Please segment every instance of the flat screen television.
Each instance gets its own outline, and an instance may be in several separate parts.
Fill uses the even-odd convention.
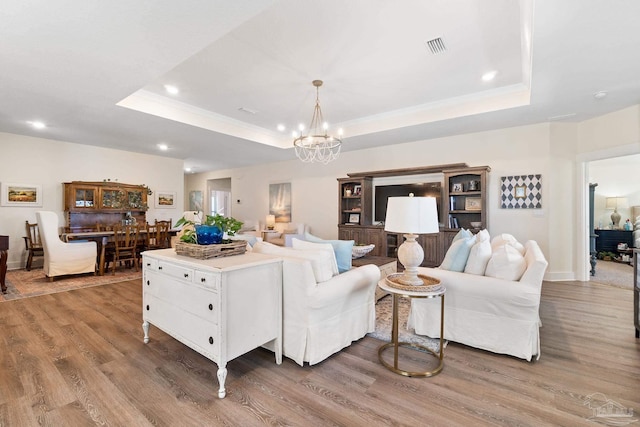
[[[441,210],[442,186],[441,182],[427,182],[425,183],[397,184],[391,185],[380,185],[374,187],[374,221],[379,222],[384,222],[386,218],[387,201],[389,197],[402,196],[407,196],[412,193],[416,196],[431,196],[436,198],[436,202],[438,214],[438,220],[441,225],[443,223]]]

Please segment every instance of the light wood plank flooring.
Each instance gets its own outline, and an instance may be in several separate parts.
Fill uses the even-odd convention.
[[[271,352],[260,348],[228,363],[227,398],[217,399],[216,365],[152,326],[150,344],[142,344],[140,282],[134,281],[0,303],[0,426],[153,426],[243,426],[268,425],[315,426],[470,426],[491,425],[568,426],[591,425],[592,410],[584,404],[588,395],[598,392],[640,415],[640,340],[635,339],[632,318],[632,291],[593,283],[568,282],[544,283],[541,309],[542,359],[531,363],[507,356],[497,355],[452,343],[446,348],[444,372],[432,378],[405,378],[382,367],[377,358],[378,340],[365,338],[317,365],[301,367],[287,359],[278,367]]]

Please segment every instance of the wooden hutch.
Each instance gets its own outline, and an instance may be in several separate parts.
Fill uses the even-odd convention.
[[[386,232],[383,224],[376,224],[373,217],[375,192],[374,179],[417,175],[442,174],[442,191],[438,208],[442,224],[439,233],[419,236],[418,241],[424,249],[424,259],[422,266],[432,267],[440,265],[454,237],[462,227],[476,231],[488,228],[487,183],[487,176],[490,171],[489,166],[471,167],[463,163],[412,168],[355,173],[349,173],[347,178],[338,178],[339,240],[353,240],[358,244],[376,244],[371,256],[397,257],[397,249],[404,240],[402,234]],[[479,223],[480,227],[472,227],[472,223]]]
[[[97,182],[74,181],[64,184],[64,202],[67,230],[73,232],[96,230],[98,224],[106,226],[121,222],[129,217],[142,224],[146,224],[146,212],[148,208],[147,198],[150,191],[146,186],[126,184],[111,181]]]

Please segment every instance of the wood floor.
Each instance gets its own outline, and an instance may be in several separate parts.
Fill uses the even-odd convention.
[[[141,323],[141,285],[134,281],[0,303],[0,426],[152,426],[243,426],[268,425],[315,426],[377,426],[381,425],[442,426],[518,425],[541,426],[567,426],[594,425],[588,419],[594,412],[585,403],[587,396],[597,392],[633,411],[640,418],[640,340],[635,339],[632,317],[632,291],[593,283],[544,283],[541,310],[542,358],[532,363],[507,356],[496,355],[450,342],[446,350],[444,371],[433,378],[407,378],[388,371],[377,360],[378,339],[365,338],[319,364],[302,368],[286,358],[281,366],[275,364],[273,354],[261,348],[228,363],[227,398],[217,399],[216,365],[152,326],[150,344],[143,345]]]

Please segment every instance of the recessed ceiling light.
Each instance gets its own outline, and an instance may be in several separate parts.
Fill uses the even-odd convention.
[[[605,91],[597,91],[599,92],[595,92],[593,95],[595,99],[602,99],[606,97],[607,96],[607,92]]]
[[[165,90],[169,93],[173,95],[175,95],[179,93],[179,89],[175,86],[171,85],[164,85]]]
[[[169,147],[168,146],[167,144],[161,143],[159,144],[157,144],[158,149],[160,149],[162,151],[167,151]]]
[[[190,172],[193,170],[189,167],[187,167],[183,170],[185,170],[185,172]]]
[[[43,129],[47,127],[45,123],[40,121],[27,121],[28,125],[29,123],[33,128],[38,129]]]
[[[498,72],[494,70],[486,73],[482,75],[482,80],[486,82],[488,82],[492,80],[496,77],[497,73]]]
[[[281,132],[284,132],[286,130],[286,126],[282,124],[278,124],[277,126],[277,130]]]

